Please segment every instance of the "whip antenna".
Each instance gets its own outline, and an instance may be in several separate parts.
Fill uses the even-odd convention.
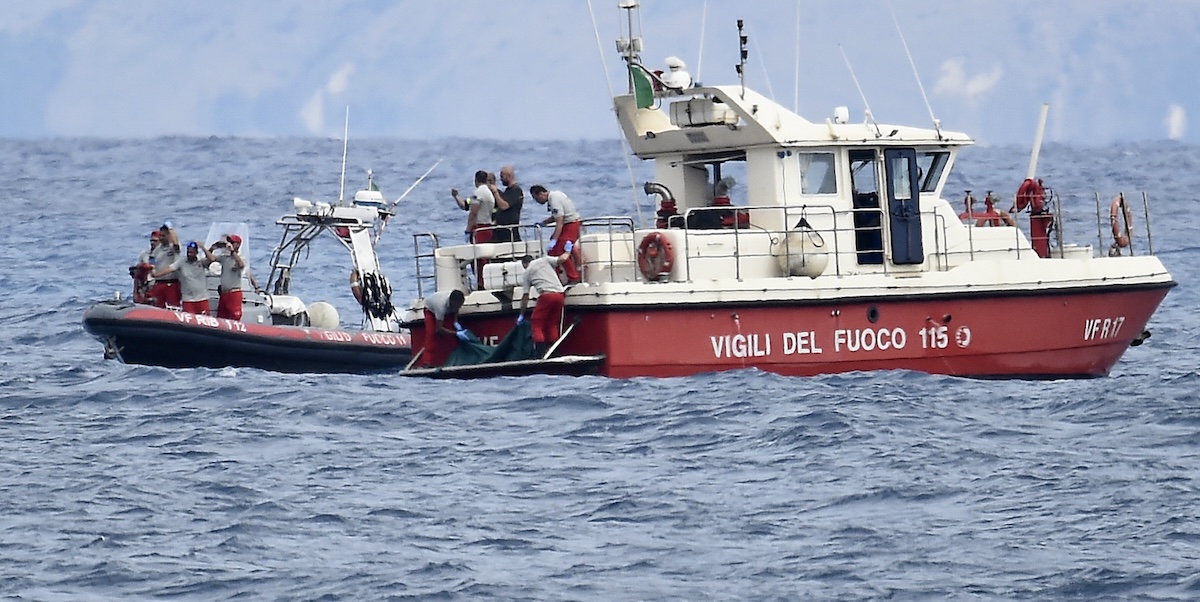
[[[883,136],[870,108],[868,102],[856,76],[849,60],[841,44],[838,44],[839,51],[847,67],[858,92],[864,104],[867,118],[875,130],[877,139]]]
[[[796,1],[796,30],[795,35],[796,39],[795,48],[795,62],[794,85],[794,99],[793,112],[799,113],[798,105],[799,97],[800,55],[800,29],[801,23],[800,0]]]
[[[348,144],[348,131],[349,107],[347,104],[346,111],[344,137],[343,139],[344,143],[341,170],[341,181],[339,195],[339,204],[344,202],[345,178]]]
[[[913,74],[938,136],[939,140],[943,139],[942,133],[940,127],[940,122],[935,116],[920,77],[916,66],[908,46],[897,19],[891,0],[889,0],[888,5],[892,18],[913,72]]]
[[[700,47],[698,55],[695,82],[699,85],[701,74],[706,28],[707,4],[707,0],[703,3],[700,33]]]

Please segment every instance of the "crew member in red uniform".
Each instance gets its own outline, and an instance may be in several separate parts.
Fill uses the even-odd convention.
[[[140,253],[134,265],[129,268],[129,272],[134,281],[133,298],[134,303],[148,303],[152,301],[150,297],[150,283],[149,278],[154,268],[151,259],[160,239],[160,230],[155,230],[150,233],[149,244],[149,249]]]
[[[467,340],[467,335],[457,322],[457,316],[466,298],[461,290],[454,289],[435,293],[425,298],[424,320],[425,336],[425,344],[423,352],[423,365],[427,367],[438,367],[443,365],[457,346],[458,340]]]
[[[209,315],[209,300],[207,286],[207,268],[213,262],[214,258],[198,241],[188,242],[186,249],[186,258],[181,258],[171,265],[158,268],[153,274],[154,278],[170,273],[175,273],[179,278],[183,311],[200,315]],[[199,257],[199,250],[205,250],[205,258]]]
[[[496,204],[494,177],[486,171],[480,170],[475,173],[474,182],[476,187],[472,196],[465,199],[460,197],[457,188],[451,188],[451,195],[460,208],[469,211],[465,233],[466,242],[470,244],[490,243],[493,239],[493,215]],[[477,289],[482,290],[484,286],[483,269],[487,262],[485,258],[474,261],[477,278]]]
[[[565,289],[559,278],[556,268],[561,264],[569,264],[571,260],[570,252],[574,245],[569,240],[565,245],[565,252],[556,256],[546,256],[535,259],[528,255],[524,256],[521,261],[525,269],[521,284],[524,290],[520,305],[519,325],[524,319],[531,290],[537,290],[538,296],[531,320],[532,337],[535,355],[542,357],[546,354],[547,350],[559,337],[565,299]]]
[[[223,240],[215,242],[211,251],[223,246],[227,252],[217,257],[217,261],[221,266],[217,317],[240,321],[242,316],[243,297],[242,292],[242,279],[246,264],[240,253],[242,239],[237,234],[227,234]]]
[[[569,241],[573,247],[577,244],[580,234],[581,218],[573,201],[564,193],[558,190],[550,191],[540,184],[531,187],[530,192],[535,201],[546,206],[550,216],[543,221],[544,225],[554,225],[551,243],[547,251],[548,256],[558,256],[565,252],[570,253],[566,246]],[[567,277],[567,284],[580,283],[581,277],[574,260],[570,258],[561,265]]]
[[[179,258],[180,250],[179,240],[171,226],[171,222],[166,222],[159,228],[159,244],[151,254],[151,262],[157,269],[172,265]],[[181,308],[181,292],[177,274],[169,273],[158,279],[150,289],[150,296],[154,305],[161,308],[171,307],[176,308]]]

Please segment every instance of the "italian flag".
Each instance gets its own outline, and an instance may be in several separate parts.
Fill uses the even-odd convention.
[[[653,87],[649,78],[645,71],[641,66],[631,64],[629,68],[633,84],[637,108],[642,109],[652,107],[654,103],[653,94]]]

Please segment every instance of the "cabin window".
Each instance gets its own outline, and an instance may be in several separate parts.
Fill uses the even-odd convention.
[[[909,166],[909,159],[906,157],[895,157],[890,159],[889,173],[891,177],[895,198],[899,200],[911,199],[911,187],[909,179],[910,175]]]
[[[921,192],[936,192],[949,158],[949,153],[944,151],[937,152],[922,152],[917,155]]]
[[[835,162],[833,153],[827,152],[819,153],[799,153],[798,157],[801,177],[801,194],[808,195],[837,194]]]

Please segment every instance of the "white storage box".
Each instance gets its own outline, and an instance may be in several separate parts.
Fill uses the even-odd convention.
[[[679,127],[734,124],[738,123],[738,117],[735,111],[723,103],[718,103],[710,98],[694,98],[689,100],[675,102],[670,105],[670,120],[672,124]]]
[[[500,263],[488,263],[483,267],[484,287],[489,290],[500,290],[518,286],[525,269],[520,262],[513,261]]]

